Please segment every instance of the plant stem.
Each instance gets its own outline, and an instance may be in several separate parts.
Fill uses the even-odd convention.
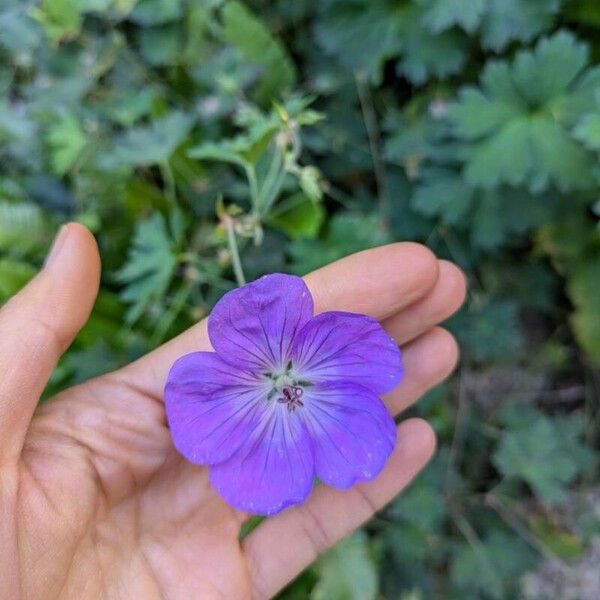
[[[255,170],[253,165],[246,165],[245,168],[246,175],[249,183],[250,191],[251,202],[254,214],[259,215],[260,213],[260,199],[256,174]]]
[[[268,213],[270,208],[276,199],[279,193],[283,179],[279,177],[282,171],[285,176],[284,168],[282,170],[283,159],[279,149],[276,145],[273,149],[273,155],[262,187],[263,191],[263,201],[260,212],[262,216],[266,216]]]
[[[153,348],[159,345],[163,340],[167,332],[181,311],[183,309],[188,298],[193,289],[195,282],[191,281],[185,281],[176,294],[170,308],[163,316],[157,325],[150,339],[150,347]]]
[[[246,282],[242,266],[236,237],[233,225],[233,221],[230,217],[226,217],[225,222],[225,226],[227,233],[228,244],[234,272],[238,286],[243,286]]]
[[[355,71],[355,78],[358,95],[371,153],[377,189],[381,219],[384,226],[388,226],[389,205],[387,187],[387,181],[384,162],[380,150],[381,141],[380,134],[369,86],[367,81],[366,74],[362,71]]]

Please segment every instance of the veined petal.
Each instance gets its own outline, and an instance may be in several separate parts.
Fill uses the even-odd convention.
[[[344,382],[331,382],[317,385],[306,390],[303,397],[304,405],[302,415],[312,440],[314,449],[316,474],[323,482],[338,488],[346,489],[357,482],[370,480],[377,476],[385,464],[394,447],[396,439],[396,428],[392,418],[382,401],[370,390],[361,386]]]
[[[296,276],[281,274],[271,274],[224,295],[211,312],[208,323],[208,331],[211,343],[219,355],[232,364],[250,367],[254,369],[275,368],[283,367],[292,341],[295,335],[313,315],[313,302],[309,291],[302,279]]]
[[[273,403],[265,420],[228,461],[211,466],[209,470],[212,485],[229,504],[243,511],[267,516],[274,514],[291,505],[299,503],[306,499],[312,488],[314,477],[314,461],[311,441],[297,413],[290,414],[283,405]]]
[[[356,383],[368,388],[377,394],[381,394],[391,390],[398,384],[403,375],[400,350],[393,340],[374,318],[358,314],[332,311],[319,314],[309,321],[297,335],[291,349],[294,371],[302,378],[312,382],[340,380]]]
[[[239,448],[262,417],[268,405],[266,398],[268,391],[262,381],[250,372],[235,369],[213,352],[196,352],[182,357],[175,362],[168,376],[164,394],[166,415],[175,447],[193,464],[211,464],[226,460]]]

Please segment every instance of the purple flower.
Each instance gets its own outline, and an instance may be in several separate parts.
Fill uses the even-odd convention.
[[[394,422],[379,396],[395,387],[402,377],[400,350],[376,320],[364,315],[342,312],[325,312],[313,317],[313,300],[302,278],[281,274],[272,274],[224,295],[212,311],[208,323],[208,333],[215,352],[198,352],[186,355],[177,360],[170,371],[165,389],[166,412],[174,443],[178,451],[192,463],[209,465],[211,484],[230,505],[247,512],[269,515],[307,499],[316,477],[326,484],[345,489],[357,482],[371,480],[381,471],[395,444],[396,432]]]

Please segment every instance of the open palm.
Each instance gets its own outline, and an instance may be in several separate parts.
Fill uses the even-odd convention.
[[[210,349],[204,321],[145,357],[117,371],[69,389],[36,409],[37,401],[59,357],[87,319],[97,292],[100,266],[95,240],[85,228],[74,224],[64,227],[44,270],[0,310],[0,588],[3,597],[14,599],[78,598],[182,598],[266,598],[272,596],[320,554],[367,519],[407,485],[433,454],[435,439],[430,426],[420,419],[408,419],[399,426],[397,447],[378,479],[343,492],[319,485],[306,502],[265,521],[240,543],[240,527],[249,516],[229,507],[210,489],[206,469],[187,463],[172,447],[162,404],[162,387],[173,360],[189,351]],[[457,361],[457,347],[451,335],[435,325],[452,314],[464,300],[465,282],[459,270],[450,263],[438,260],[425,248],[415,244],[399,243],[355,254],[306,276],[317,310],[346,310],[368,314],[380,319],[389,333],[403,346],[406,376],[400,386],[384,398],[391,412],[396,415],[449,374]]]

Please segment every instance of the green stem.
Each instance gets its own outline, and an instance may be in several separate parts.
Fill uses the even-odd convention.
[[[246,175],[249,183],[250,190],[251,202],[254,214],[259,215],[260,213],[260,199],[256,174],[255,170],[253,165],[246,165],[245,168]]]
[[[381,143],[379,128],[371,94],[367,78],[365,73],[361,71],[355,71],[355,78],[359,101],[367,134],[373,164],[379,202],[380,216],[383,226],[388,226],[389,204],[387,186],[387,179],[384,161],[380,151]]]
[[[281,187],[280,180],[280,174],[282,170],[283,159],[279,149],[276,145],[273,149],[273,155],[265,178],[262,186],[263,194],[263,200],[260,212],[262,216],[266,216],[270,208],[276,199]]]
[[[231,256],[232,264],[238,286],[243,286],[246,282],[241,262],[236,236],[233,227],[233,223],[232,219],[228,217],[225,221],[225,228],[226,226],[228,244]]]
[[[191,281],[186,281],[180,288],[175,296],[169,309],[161,319],[157,325],[150,340],[150,344],[151,348],[158,346],[163,340],[167,332],[183,308],[194,286],[195,282]]]

